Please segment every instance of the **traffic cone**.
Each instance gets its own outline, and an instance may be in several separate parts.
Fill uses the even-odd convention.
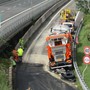
[[[76,36],[76,44],[79,44],[78,36]]]

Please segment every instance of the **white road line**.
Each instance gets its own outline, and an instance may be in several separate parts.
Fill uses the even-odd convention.
[[[75,23],[80,13],[80,11],[79,11],[76,16],[75,21]]]
[[[20,6],[21,6],[21,4],[17,4]]]
[[[16,8],[16,6],[13,6],[13,8]]]
[[[10,10],[12,8],[7,8],[7,10]]]
[[[9,18],[1,22],[1,24],[2,24],[18,16],[19,15],[20,15],[26,12],[26,11],[33,10],[31,9],[41,5],[46,2],[48,1],[46,0],[38,4],[36,4],[36,5],[25,10]]]
[[[61,11],[66,8],[69,4],[73,2],[73,0],[71,0],[71,1],[61,8],[55,15],[52,19],[51,21],[51,23],[53,19],[54,20],[56,16],[60,14],[60,10]]]
[[[71,4],[73,0],[71,0],[71,1],[61,8],[53,17],[49,22],[43,29],[33,42],[31,45],[31,47],[29,47],[26,53],[23,57],[23,59],[27,59],[29,58],[25,56],[29,53],[30,50],[34,45],[36,41],[37,39],[38,41],[38,39],[45,30],[47,27],[48,29],[48,26],[52,23],[50,22],[54,22],[52,21],[56,19],[55,18],[59,15],[60,11],[61,11],[65,8],[70,4]]]
[[[5,12],[3,9],[1,12]]]

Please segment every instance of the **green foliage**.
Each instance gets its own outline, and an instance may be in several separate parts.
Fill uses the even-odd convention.
[[[86,14],[90,13],[89,10],[90,12],[90,1],[86,0],[76,0],[77,3],[76,4],[79,10],[85,13]]]
[[[10,59],[0,58],[0,65],[4,67],[2,68],[4,68],[8,69],[11,64],[11,60]]]
[[[10,60],[2,58],[0,58],[0,90],[10,90],[9,84],[7,83],[9,83],[8,76],[8,69],[11,64]]]
[[[9,86],[8,85],[8,76],[3,68],[1,71],[0,69],[0,90],[10,90]]]
[[[90,41],[88,41],[87,36],[90,32],[90,15],[89,14],[85,15],[84,19],[84,23],[80,33],[79,36],[79,45],[77,45],[77,62],[81,73],[81,75],[86,66],[83,62],[83,57],[85,56],[84,51],[84,47],[86,46],[90,46]],[[85,77],[84,76],[85,81],[89,88],[90,88],[90,71],[89,73],[90,69],[90,65],[89,64],[87,70],[86,70],[84,75]]]

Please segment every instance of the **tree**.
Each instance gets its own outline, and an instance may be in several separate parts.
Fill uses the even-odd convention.
[[[76,6],[77,4],[78,9],[86,14],[90,13],[90,0],[75,0],[76,2]]]

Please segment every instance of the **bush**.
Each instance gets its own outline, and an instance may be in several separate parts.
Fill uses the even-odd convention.
[[[0,90],[10,90],[9,84],[8,73],[8,69],[11,63],[10,60],[6,59],[4,59],[0,58]]]

